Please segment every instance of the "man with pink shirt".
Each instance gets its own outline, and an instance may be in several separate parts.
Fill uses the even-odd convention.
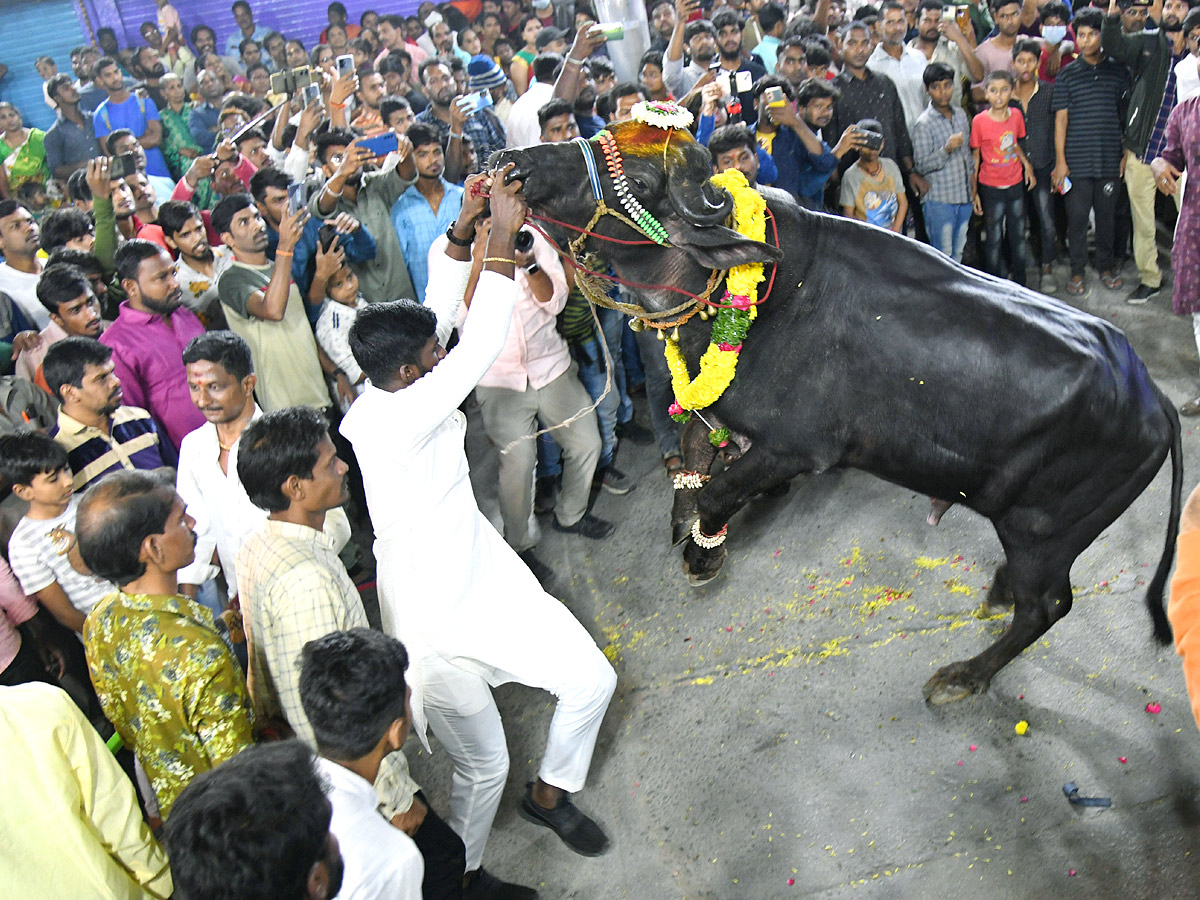
[[[404,33],[404,16],[390,14],[379,17],[378,35],[384,48],[375,60],[376,68],[391,50],[405,50],[411,58],[410,79],[415,86],[418,82],[413,74],[419,71],[420,64],[429,58],[429,54],[416,43],[406,41]]]
[[[554,528],[597,540],[611,534],[614,525],[587,513],[589,493],[601,449],[597,418],[565,341],[556,329],[556,317],[564,308],[568,294],[564,271],[554,251],[540,235],[532,234],[532,251],[516,253],[517,296],[512,324],[503,350],[478,384],[476,392],[488,438],[500,452],[499,495],[505,538],[537,575],[541,566],[530,564],[535,538],[529,527],[533,504],[533,475],[536,462],[536,440],[531,437],[539,426],[554,429],[552,435],[563,450],[562,481],[555,508]],[[486,229],[475,240],[477,250],[487,243]],[[430,253],[441,253],[444,245],[436,242]],[[557,427],[584,411],[588,411],[567,426]],[[470,317],[465,318],[465,329],[470,329]]]
[[[170,255],[155,243],[135,238],[120,244],[115,255],[116,272],[129,298],[120,304],[118,318],[100,337],[100,342],[113,349],[115,371],[121,382],[127,404],[146,409],[165,431],[177,451],[184,436],[206,422],[191,400],[182,353],[188,342],[204,333],[204,327],[193,313],[182,306],[182,291]]]

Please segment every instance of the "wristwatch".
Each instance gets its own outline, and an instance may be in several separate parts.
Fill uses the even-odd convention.
[[[540,271],[539,263],[535,262],[525,267],[525,271],[529,274],[535,274]]]

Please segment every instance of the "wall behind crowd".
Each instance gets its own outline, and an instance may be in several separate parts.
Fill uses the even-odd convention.
[[[41,78],[34,69],[34,62],[39,56],[48,55],[54,58],[60,72],[71,75],[70,50],[87,40],[79,16],[78,4],[72,0],[0,0],[0,62],[8,67],[8,72],[0,82],[0,98],[13,103],[22,113],[25,125],[47,130],[53,123],[56,114],[44,103]]]
[[[250,0],[257,24],[279,31],[289,38],[299,38],[310,50],[327,24],[327,0]],[[142,44],[138,30],[141,22],[156,20],[157,8],[154,0],[107,0],[83,0],[85,5],[110,8],[108,13],[101,12],[101,21],[95,23],[95,27],[109,25],[115,29],[121,46]],[[238,30],[231,9],[233,0],[175,0],[173,4],[180,14],[186,36],[193,26],[202,22],[209,25],[217,32],[218,48],[224,48],[228,36]],[[357,23],[362,11],[373,9],[381,14],[392,13],[407,15],[415,12],[421,0],[384,0],[380,2],[365,0],[344,0],[348,23]],[[116,7],[117,15],[112,16],[111,7]]]
[[[0,61],[10,70],[0,82],[0,98],[13,103],[21,111],[26,125],[47,130],[54,122],[54,113],[43,103],[42,80],[33,67],[35,59],[46,54],[55,59],[60,73],[72,74],[69,51],[80,44],[93,43],[94,30],[107,26],[115,29],[120,48],[143,45],[138,28],[143,21],[156,21],[157,9],[154,0],[0,0]],[[290,37],[298,37],[310,49],[326,25],[328,0],[251,0],[257,24],[267,26]],[[223,48],[227,37],[237,29],[231,10],[232,0],[174,0],[187,32],[196,24],[207,23],[217,32],[218,46]],[[362,12],[370,8],[382,13],[410,14],[415,11],[421,0],[344,0],[349,21],[356,24]]]

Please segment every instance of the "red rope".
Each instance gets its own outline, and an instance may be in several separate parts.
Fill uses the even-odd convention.
[[[577,262],[567,253],[539,226],[530,223],[530,226],[547,240],[562,259],[578,271],[624,286],[645,290],[665,290],[681,294],[714,308],[734,308],[732,303],[726,304],[703,297],[686,290],[670,285],[640,283],[588,269]],[[623,240],[585,231],[581,228],[549,217],[528,213],[528,217],[570,229],[600,239],[623,245],[639,245],[658,244],[650,240]],[[764,304],[772,291],[779,264],[773,263],[767,290],[753,305]],[[772,225],[774,243],[777,250],[780,246],[777,225],[774,215],[767,211]]]
[[[536,219],[581,233],[586,233],[598,239],[628,246],[637,245],[649,245],[658,243],[651,240],[623,240],[599,234],[595,232],[587,232],[582,228],[548,217],[527,212],[528,218]]]

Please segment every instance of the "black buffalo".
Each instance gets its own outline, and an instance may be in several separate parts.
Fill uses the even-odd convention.
[[[836,466],[856,467],[914,491],[969,507],[992,521],[1007,557],[994,576],[987,603],[993,608],[1015,607],[1011,626],[979,656],[941,668],[924,688],[930,702],[949,702],[986,689],[995,673],[1072,608],[1071,563],[1144,491],[1170,452],[1174,471],[1166,544],[1146,597],[1156,639],[1171,640],[1161,599],[1177,536],[1182,480],[1179,418],[1119,329],[1066,304],[956,264],[926,245],[872,226],[803,209],[779,191],[762,190],[778,231],[778,249],[769,224],[766,244],[751,242],[727,227],[732,198],[707,181],[712,169],[707,150],[679,132],[669,156],[624,157],[624,172],[636,196],[668,229],[671,247],[627,246],[589,238],[585,247],[627,280],[702,291],[712,270],[755,261],[776,264],[774,287],[744,343],[736,378],[718,402],[702,412],[712,425],[728,427],[741,455],[697,491],[676,491],[675,538],[684,538],[698,512],[701,532],[715,535],[750,498],[802,473],[818,473]],[[585,227],[596,208],[581,152],[586,148],[598,162],[607,204],[617,205],[595,142],[545,145],[504,152],[499,162],[514,162],[533,213]],[[694,415],[684,434],[685,468],[707,473],[715,455],[706,426]],[[706,550],[687,537],[684,563],[696,584],[717,574],[726,548]],[[680,328],[680,344],[693,374],[710,337],[710,325],[694,317]],[[649,311],[678,307],[682,296],[665,290],[643,290],[636,298]],[[629,240],[640,235],[611,216],[594,226],[597,233]],[[619,142],[645,136],[638,123],[610,127]],[[562,248],[576,234],[560,226],[546,228]]]

